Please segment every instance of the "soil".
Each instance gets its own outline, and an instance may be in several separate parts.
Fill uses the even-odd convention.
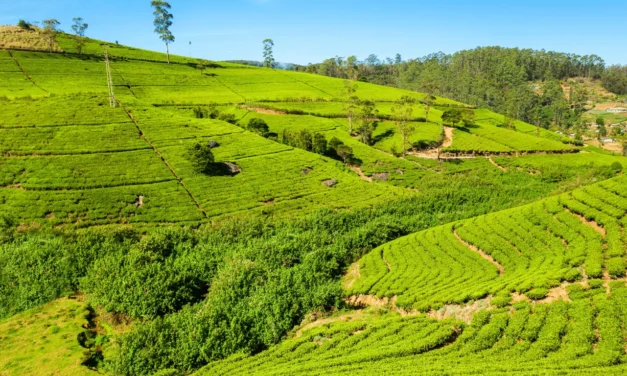
[[[499,169],[505,172],[507,172],[507,169],[504,167],[497,164],[492,158],[493,157],[488,157],[489,162]]]
[[[359,175],[362,180],[372,183],[372,178],[365,175],[362,171],[358,166],[350,166],[351,169]]]
[[[359,267],[359,263],[357,262],[350,266],[348,271],[346,275],[343,277],[343,287],[348,290],[349,289],[353,286],[356,281],[361,277]]]
[[[564,283],[557,287],[550,289],[547,297],[541,300],[537,301],[537,303],[546,304],[552,303],[557,301],[561,301],[572,302],[568,295],[567,286],[571,284],[567,283]]]
[[[466,242],[458,235],[456,231],[454,231],[454,234],[457,239],[466,247],[473,251],[473,252],[478,253],[481,257],[490,262],[497,267],[497,268],[501,277],[504,273],[504,267],[495,260],[489,255],[484,252],[477,247]]]
[[[250,107],[246,110],[263,114],[274,115],[287,115],[285,114],[287,113],[274,110],[260,108]]]
[[[445,148],[451,147],[453,143],[453,140],[454,128],[445,126],[444,128],[444,132],[445,136],[442,146],[443,150]]]
[[[596,222],[594,221],[589,221],[584,217],[571,211],[567,209],[564,210],[568,211],[571,214],[578,218],[582,223],[593,228],[598,232],[605,238],[606,236],[606,230]]]
[[[138,196],[138,199],[136,203],[135,204],[136,207],[141,208],[143,207],[144,203],[144,196]]]

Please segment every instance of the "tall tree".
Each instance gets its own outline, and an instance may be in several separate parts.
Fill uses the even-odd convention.
[[[153,0],[150,5],[154,8],[153,14],[155,17],[154,21],[155,31],[159,36],[159,37],[166,45],[167,59],[168,65],[170,62],[169,45],[175,41],[175,38],[170,29],[173,23],[173,16],[170,12],[171,6],[168,2],[159,0]]]
[[[273,56],[273,51],[274,43],[272,39],[266,39],[262,42],[263,44],[263,49],[264,67],[273,69],[275,66],[275,60]]]
[[[402,137],[402,152],[404,157],[406,155],[408,142],[409,138],[415,130],[415,125],[411,122],[413,115],[414,105],[416,101],[415,99],[409,96],[404,96],[396,102],[392,107],[392,112],[395,122],[397,128]]]
[[[76,46],[78,54],[82,54],[82,49],[85,43],[85,32],[88,27],[88,24],[84,22],[84,21],[81,17],[73,18],[74,25],[73,23],[72,28],[74,32],[76,37]]]
[[[359,105],[359,98],[355,94],[358,87],[356,83],[346,79],[343,83],[344,87],[343,92],[344,99],[343,106],[347,116],[349,124],[349,134],[352,135],[353,131],[353,123],[356,112]]]
[[[47,37],[49,44],[49,50],[51,51],[53,50],[54,44],[56,37],[59,32],[58,27],[61,23],[55,19],[48,19],[43,21],[44,28],[43,29],[43,34]]]
[[[374,102],[370,101],[361,101],[359,107],[359,127],[357,130],[360,136],[363,143],[369,145],[372,143],[372,136],[377,125],[376,118],[378,111]]]

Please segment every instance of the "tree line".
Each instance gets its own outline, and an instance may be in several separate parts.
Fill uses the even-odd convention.
[[[620,77],[615,67],[606,70],[604,60],[596,55],[579,55],[540,50],[494,47],[480,47],[475,49],[461,51],[454,54],[435,53],[421,58],[405,60],[398,54],[393,58],[381,59],[374,54],[361,61],[354,56],[328,59],[319,64],[295,67],[299,70],[332,77],[349,79],[402,88],[450,98],[479,107],[485,107],[510,117],[548,128],[554,126],[565,128],[581,125],[581,115],[589,96],[584,90],[572,87],[562,88],[560,80],[577,77],[600,79],[604,82],[622,82],[617,79],[604,78],[607,70],[615,74],[611,77]]]

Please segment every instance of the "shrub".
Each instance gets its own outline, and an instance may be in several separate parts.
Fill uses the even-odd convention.
[[[250,131],[258,134],[264,137],[266,137],[269,133],[270,132],[269,127],[266,122],[262,119],[258,118],[252,118],[249,122],[247,128]]]
[[[609,274],[614,278],[621,277],[625,276],[627,266],[624,258],[620,257],[615,257],[607,260],[607,269]]]
[[[211,150],[210,146],[206,144],[196,143],[189,149],[188,156],[189,159],[192,164],[197,172],[204,173],[210,172],[215,160],[215,158]]]
[[[186,304],[199,301],[205,291],[207,282],[213,274],[210,259],[193,258],[189,253],[193,241],[181,231],[163,230],[143,239],[126,250],[109,254],[95,261],[84,278],[80,282],[81,290],[90,294],[91,302],[104,307],[107,311],[120,312],[135,317],[154,317],[179,310]]]
[[[614,162],[611,166],[611,170],[615,172],[615,173],[619,173],[622,172],[623,168],[622,164],[619,162]]]
[[[529,298],[533,300],[537,300],[544,299],[547,295],[549,291],[548,289],[544,288],[537,288],[527,292],[526,295]]]
[[[569,282],[574,282],[579,280],[582,278],[582,274],[576,269],[570,269],[564,276],[564,280],[568,281]]]
[[[17,26],[25,30],[32,30],[32,25],[24,20],[22,19],[21,18],[18,22]]]
[[[313,135],[312,147],[312,151],[315,153],[323,155],[327,153],[328,150],[327,141],[323,134],[317,133]]]

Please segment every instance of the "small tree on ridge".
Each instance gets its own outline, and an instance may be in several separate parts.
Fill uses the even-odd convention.
[[[275,60],[273,56],[273,49],[274,43],[272,39],[266,39],[262,42],[263,44],[263,51],[264,63],[264,67],[273,69],[275,65]]]

